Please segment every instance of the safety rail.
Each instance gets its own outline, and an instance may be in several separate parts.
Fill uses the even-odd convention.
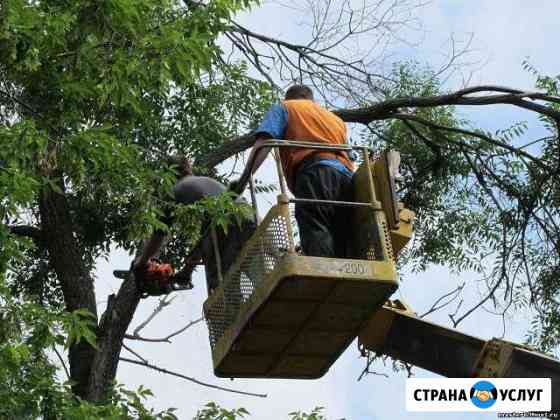
[[[250,325],[256,307],[269,298],[281,280],[291,276],[289,267],[295,267],[296,277],[317,279],[324,275],[327,282],[336,279],[355,279],[366,280],[375,277],[381,284],[371,283],[368,287],[388,293],[396,288],[393,250],[391,243],[390,231],[381,202],[376,195],[376,187],[373,176],[373,165],[370,161],[371,152],[366,146],[328,145],[316,143],[279,140],[269,140],[262,143],[258,148],[273,148],[281,191],[277,198],[277,204],[273,206],[240,251],[235,262],[219,280],[220,286],[213,291],[204,305],[204,312],[208,327],[215,366],[220,365],[229,352],[240,331],[238,326]],[[353,183],[355,201],[342,201],[293,198],[288,195],[278,149],[287,147],[310,148],[317,150],[346,151],[357,149],[363,152],[363,163],[354,176],[359,188]],[[352,216],[356,229],[350,227],[352,239],[347,258],[327,258],[302,256],[296,251],[290,218],[289,204],[300,203],[320,205],[325,204],[355,207]],[[249,161],[248,179],[238,181],[239,188],[237,192],[242,192],[249,185],[255,218],[259,219],[253,175],[253,162]],[[215,233],[211,236],[214,246],[215,262],[218,274],[223,272]]]
[[[208,299],[204,306],[206,319],[209,327],[210,341],[212,348],[228,329],[239,317],[244,315],[243,309],[250,300],[255,297],[255,292],[263,283],[266,276],[276,269],[283,256],[294,251],[288,212],[286,206],[276,205],[270,210],[253,235],[242,248],[235,262],[224,276],[221,285]]]
[[[338,145],[305,141],[296,141],[276,139],[270,139],[265,141],[255,149],[254,157],[259,150],[267,148],[274,148],[278,179],[280,186],[281,194],[278,198],[278,204],[299,203],[322,205],[328,204],[332,205],[352,207],[358,207],[377,210],[382,210],[381,204],[376,198],[374,183],[370,163],[371,150],[365,146],[343,145]],[[363,160],[367,168],[368,184],[369,191],[368,192],[369,199],[367,202],[359,201],[326,200],[297,198],[288,196],[283,170],[279,154],[276,151],[281,148],[300,148],[311,149],[321,151],[345,151],[360,150],[363,155]],[[242,194],[248,184],[251,198],[251,203],[254,213],[255,222],[258,223],[260,219],[256,197],[253,173],[254,164],[254,160],[250,160],[247,165],[250,170],[244,172],[249,175],[239,180],[236,193]],[[216,241],[216,234],[211,227],[203,236],[210,235],[214,251],[215,259],[219,281],[223,281],[221,258]],[[293,242],[293,237],[289,239]]]
[[[365,163],[367,170],[368,185],[367,200],[350,202],[344,201],[309,199],[297,198],[288,196],[282,167],[278,153],[275,153],[275,157],[278,179],[281,191],[281,199],[279,196],[279,202],[316,204],[315,205],[327,204],[341,206],[345,206],[368,209],[381,210],[381,205],[376,196],[370,161],[372,151],[368,146],[340,145],[321,143],[310,141],[297,141],[278,139],[269,139],[256,146],[255,153],[264,148],[273,148],[276,150],[282,148],[300,148],[313,149],[319,151],[349,151],[356,150],[361,151],[363,162]],[[246,176],[238,181],[237,186],[234,192],[241,195],[249,185],[249,187],[255,222],[258,224],[260,219],[256,197],[253,173],[254,160],[250,160],[246,165],[251,169],[245,172]],[[179,273],[186,272],[190,272],[193,261],[200,261],[201,257],[203,239],[201,239],[192,249],[185,259],[186,265]],[[218,267],[218,276],[221,280],[221,260],[219,252],[214,252]],[[212,230],[209,226],[202,234],[202,238],[209,236],[215,239],[215,232],[212,234]],[[214,239],[212,239],[214,251],[217,247]]]
[[[311,149],[319,151],[342,151],[346,152],[356,150],[361,151],[363,159],[370,173],[368,183],[370,200],[367,202],[309,199],[288,197],[289,203],[303,203],[320,205],[325,204],[340,206],[359,207],[373,208],[378,210],[381,209],[380,204],[375,198],[375,192],[373,178],[371,175],[370,161],[371,151],[367,146],[343,145],[328,144],[309,141],[297,141],[277,139],[270,139],[261,143],[255,150],[254,157],[260,149],[272,148],[275,149],[275,159],[280,189],[282,194],[287,196],[288,191],[286,185],[281,162],[277,150],[283,148],[290,148]],[[256,221],[259,218],[253,176],[254,160],[250,160],[247,164],[249,170],[245,171],[246,176],[238,181],[238,187],[236,192],[240,194],[249,186],[252,205],[255,212]]]
[[[369,158],[372,154],[371,149],[365,146],[343,145],[339,145],[320,143],[309,141],[297,141],[278,139],[270,139],[265,141],[259,146],[256,147],[255,152],[264,148],[303,148],[312,149],[320,151],[347,151],[358,150],[362,151],[363,159],[368,164],[368,172],[371,173],[371,169],[369,166]],[[372,199],[367,202],[353,202],[326,200],[319,200],[295,198],[288,196],[282,166],[278,155],[275,153],[275,157],[279,182],[284,202],[286,199],[290,203],[326,204],[355,207],[372,208],[376,210],[381,210],[379,201]],[[260,219],[258,209],[253,174],[254,161],[252,160],[246,164],[251,169],[245,172],[247,176],[240,179],[234,192],[241,195],[249,185],[252,206],[254,211],[254,218],[257,224]],[[193,262],[200,262],[202,253],[202,243],[204,238],[208,236],[215,237],[215,233],[212,233],[212,229],[209,225],[201,235],[201,239],[191,250],[185,259],[185,267],[179,271],[179,275],[192,271]],[[373,183],[373,178],[369,175],[369,193],[370,197],[375,197],[375,193]],[[215,257],[218,261],[218,277],[221,277],[221,264],[219,252],[215,252]],[[216,245],[212,239],[214,249],[216,249]]]

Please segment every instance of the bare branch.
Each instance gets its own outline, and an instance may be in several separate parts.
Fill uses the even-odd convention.
[[[465,286],[464,282],[455,289],[443,295],[434,302],[430,309],[418,317],[422,318],[443,308],[447,306],[457,299]],[[440,304],[445,298],[449,298],[448,300]]]
[[[534,103],[530,103],[524,100],[542,100],[559,104],[560,98],[547,95],[540,92],[525,92],[514,89],[495,86],[476,86],[444,95],[420,97],[406,97],[386,100],[364,108],[340,110],[335,112],[345,121],[366,124],[376,120],[391,118],[393,114],[404,108],[419,108],[454,105],[477,106],[499,104],[508,104],[531,110],[550,117],[556,121],[560,121],[560,112],[548,107]],[[479,96],[467,96],[479,92],[506,92],[501,94]]]
[[[138,336],[140,331],[146,327],[159,313],[161,313],[164,308],[171,304],[175,297],[169,298],[169,294],[161,298],[158,305],[144,322],[140,323],[137,327],[133,332],[132,336]]]
[[[386,378],[390,377],[387,374],[374,371],[370,370],[371,365],[380,357],[376,355],[371,353],[372,352],[367,351],[367,360],[365,368],[363,370],[357,379],[357,381],[360,381],[363,377],[367,375],[382,376]]]
[[[416,121],[435,129],[451,131],[469,136],[473,136],[531,160],[546,170],[550,169],[540,160],[523,150],[487,136],[481,133],[458,128],[444,127],[410,113],[400,112],[404,109],[458,105],[471,106],[479,106],[501,104],[507,104],[517,106],[549,117],[560,123],[560,112],[546,106],[526,101],[526,99],[544,101],[554,103],[560,103],[560,98],[544,94],[540,92],[528,92],[506,87],[486,85],[467,88],[449,94],[436,96],[396,98],[378,102],[368,107],[353,109],[341,109],[332,111],[347,123],[355,123],[368,124],[374,121],[396,118]],[[197,167],[212,168],[230,157],[247,149],[253,145],[255,140],[252,132],[242,136],[226,141],[204,159],[196,162]],[[467,96],[483,92],[498,92],[502,94],[479,96]]]
[[[456,314],[450,314],[449,316],[452,322],[455,329],[458,325],[475,311],[483,305],[489,300],[494,297],[494,295],[498,289],[498,287],[503,283],[504,277],[502,276],[493,286],[486,296],[462,315],[456,319]]]
[[[233,393],[243,395],[257,397],[262,398],[266,398],[267,394],[252,393],[219,386],[203,382],[192,377],[187,376],[183,374],[171,371],[146,362],[143,362],[122,357],[121,356],[119,360],[129,363],[134,364],[148,368],[166,374],[184,379],[202,386],[210,388]]]
[[[148,363],[148,361],[139,354],[132,349],[130,347],[123,343],[122,345],[125,349],[138,358],[141,362]]]
[[[430,127],[434,129],[452,132],[478,138],[491,144],[507,150],[516,155],[522,156],[530,160],[546,171],[551,169],[540,160],[522,149],[512,146],[508,144],[492,138],[482,133],[459,128],[443,126],[417,116],[412,114],[394,113],[391,118],[415,121]]]
[[[234,22],[233,21],[233,26],[229,28],[231,32],[237,32],[248,37],[256,39],[263,42],[281,47],[296,53],[299,57],[319,66],[321,65],[311,56],[315,55],[330,60],[335,64],[348,68],[364,75],[370,75],[363,67],[359,67],[354,63],[346,61],[340,58],[326,53],[325,51],[330,50],[333,46],[317,50],[306,45],[300,45],[291,43],[254,32]],[[376,74],[373,76],[386,80],[391,80],[380,74]],[[296,65],[282,52],[281,52],[288,61],[295,67],[301,67]]]
[[[130,334],[125,335],[125,339],[148,342],[156,342],[154,343],[160,342],[171,343],[171,338],[172,338],[182,333],[191,327],[203,321],[203,318],[200,318],[193,321],[191,321],[186,325],[180,329],[162,338],[149,338],[143,337],[137,334],[129,335]]]
[[[64,370],[68,380],[72,379],[71,378],[70,372],[62,356],[55,346],[53,346],[53,349],[62,366]]]
[[[249,148],[254,144],[255,138],[253,133],[248,133],[248,134],[224,141],[221,146],[214,150],[202,159],[196,161],[195,166],[207,169],[211,169],[218,165],[232,156]]]
[[[163,339],[166,341],[170,341],[170,339],[182,333],[191,327],[203,321],[203,317],[200,318],[190,322],[182,328],[171,334],[170,334]]]

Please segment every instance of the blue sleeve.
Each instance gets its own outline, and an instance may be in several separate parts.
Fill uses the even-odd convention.
[[[266,114],[263,120],[257,129],[255,134],[261,133],[265,133],[269,134],[272,138],[281,139],[283,138],[288,120],[288,113],[286,108],[281,104],[274,104],[269,110]]]

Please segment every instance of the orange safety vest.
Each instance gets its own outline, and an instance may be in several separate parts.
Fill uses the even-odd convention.
[[[282,101],[288,113],[288,119],[284,137],[287,140],[306,141],[333,144],[346,144],[346,125],[339,117],[317,104],[311,100],[299,99]],[[280,155],[284,172],[289,188],[293,191],[295,171],[305,158],[311,155],[315,155],[327,159],[337,159],[353,172],[353,165],[344,151],[334,152],[321,151],[313,149],[293,148],[280,148]]]

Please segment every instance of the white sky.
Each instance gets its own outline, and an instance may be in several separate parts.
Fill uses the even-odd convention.
[[[180,419],[189,419],[207,402],[214,401],[228,408],[244,407],[252,413],[251,419],[287,420],[287,413],[297,410],[310,410],[316,406],[325,406],[328,419],[413,419],[420,420],[455,419],[482,419],[488,416],[474,413],[410,413],[404,408],[405,375],[392,373],[390,367],[384,370],[390,377],[369,376],[359,382],[355,381],[365,365],[353,343],[323,379],[312,381],[268,380],[227,380],[214,378],[206,327],[200,323],[169,344],[133,342],[127,343],[151,362],[213,384],[234,387],[241,390],[269,394],[267,399],[240,396],[202,387],[174,377],[123,363],[119,367],[118,380],[133,389],[143,383],[155,393],[153,403],[156,408],[177,407]],[[473,45],[478,51],[476,56],[486,63],[473,77],[471,84],[489,83],[529,89],[534,85],[530,75],[522,70],[520,62],[528,56],[533,65],[551,76],[558,73],[559,56],[555,47],[559,33],[557,21],[560,10],[560,2],[552,0],[533,2],[525,0],[441,0],[430,2],[420,13],[425,28],[424,41],[420,49],[400,49],[399,54],[438,64],[439,53],[451,33],[462,39],[474,33]],[[206,294],[203,273],[201,269],[195,276],[195,290],[177,294],[172,305],[144,330],[143,335],[151,337],[164,336],[200,316]],[[405,299],[420,313],[430,307],[433,300],[469,277],[452,276],[445,268],[436,267],[421,275],[406,275],[397,294]],[[296,41],[304,29],[287,24],[294,11],[267,3],[242,17],[243,22],[255,30],[274,36],[286,33]],[[112,269],[124,269],[130,265],[130,257],[116,250],[108,261],[99,261],[96,286],[101,309],[108,294],[117,291],[120,282],[111,275]],[[495,129],[519,118],[534,121],[529,115],[505,108],[464,111],[467,115],[484,128]],[[502,328],[500,320],[480,311],[460,326],[462,331],[484,338],[502,335]],[[505,338],[514,341],[521,341],[528,326],[528,315],[518,314],[509,323]],[[157,300],[153,298],[142,301],[132,324],[137,325],[152,312]],[[449,325],[446,311],[432,315],[429,319],[444,325]],[[478,295],[476,290],[469,290],[467,298],[474,302]],[[416,375],[422,377],[431,374],[417,369]],[[264,168],[267,179],[272,168]],[[132,357],[124,351],[125,357]]]

